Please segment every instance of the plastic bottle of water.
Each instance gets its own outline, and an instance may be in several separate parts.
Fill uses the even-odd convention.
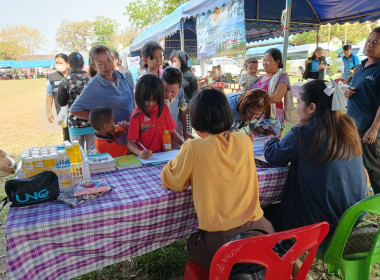
[[[70,160],[65,150],[58,150],[58,155],[56,159],[56,167],[59,183],[60,191],[63,192],[68,192],[72,190],[72,178]]]

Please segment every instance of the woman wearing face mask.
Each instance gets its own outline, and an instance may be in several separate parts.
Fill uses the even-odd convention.
[[[194,74],[189,67],[188,62],[189,58],[186,52],[182,51],[173,51],[170,56],[170,60],[173,66],[181,70],[183,76],[182,88],[184,89],[186,105],[187,103],[188,105],[191,99],[196,93],[198,89],[198,83],[196,78]],[[187,130],[191,135],[192,131],[190,122],[188,109],[186,113],[187,117]]]
[[[46,117],[50,123],[53,123],[54,119],[52,112],[53,99],[56,110],[57,116],[60,111],[61,107],[58,102],[58,91],[61,80],[68,75],[68,55],[60,53],[55,56],[55,66],[57,71],[52,73],[48,75],[47,79],[46,96]],[[63,130],[63,137],[64,141],[66,140],[70,140],[68,129],[66,126]]]

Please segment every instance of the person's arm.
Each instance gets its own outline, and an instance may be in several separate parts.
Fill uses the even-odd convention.
[[[60,105],[61,106],[66,106],[68,103],[69,98],[70,100],[69,92],[68,94],[67,89],[61,82],[59,86],[58,93],[58,102]]]
[[[278,83],[276,87],[274,93],[269,95],[270,99],[271,99],[271,103],[274,103],[281,102],[288,90],[288,85],[284,83]]]
[[[193,153],[189,141],[186,141],[182,146],[180,150],[174,159],[168,162],[163,169],[161,173],[162,186],[171,189],[175,191],[181,191],[186,190],[190,182],[191,176],[193,172],[193,160],[194,162]]]
[[[190,138],[191,139],[195,138],[194,137],[192,134],[188,133],[187,128],[187,123],[186,114],[188,111],[188,106],[185,111],[181,111],[183,110],[179,109],[179,117],[182,124],[183,132],[184,139],[186,140]]]
[[[266,143],[264,155],[266,160],[270,163],[277,166],[286,166],[290,162],[296,160],[297,152],[299,144],[298,141],[298,133],[296,132],[297,126],[291,129],[281,140],[277,137],[273,138]]]
[[[53,88],[49,80],[47,80],[46,91],[46,117],[50,123],[53,123],[54,119],[52,112],[53,98],[54,100],[53,92]]]
[[[379,107],[374,120],[371,126],[365,133],[362,140],[363,140],[363,143],[367,144],[371,144],[375,142],[377,138],[378,128],[379,130],[380,124],[380,105]]]
[[[146,149],[141,150],[137,147],[136,142],[136,140],[128,140],[127,143],[128,150],[138,156],[142,158],[143,159],[149,159],[152,155],[153,154],[151,150],[144,150]]]
[[[90,111],[88,110],[74,111],[70,110],[70,113],[73,115],[85,120],[88,120],[89,118]]]
[[[54,117],[52,113],[53,96],[52,94],[46,94],[46,117],[50,123],[53,123],[54,119]]]
[[[179,143],[177,144],[181,145],[185,142],[183,140],[176,130],[174,129],[175,130],[171,130],[171,138],[172,138],[174,142]]]

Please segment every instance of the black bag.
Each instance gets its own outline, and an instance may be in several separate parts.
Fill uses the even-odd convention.
[[[4,203],[2,207],[4,207],[8,201],[7,202],[8,198],[10,202],[10,207],[20,207],[38,204],[56,200],[59,194],[59,188],[58,177],[54,172],[50,171],[45,171],[29,178],[23,179],[19,179],[7,180],[5,184],[5,190],[8,197],[3,199]]]
[[[310,73],[311,67],[311,63],[307,63],[306,68],[303,74],[302,78],[304,79],[308,79]]]
[[[380,227],[376,224],[371,224],[367,225],[358,226],[353,228],[347,241],[344,250],[343,255],[347,255],[356,253],[365,252],[369,252],[373,245],[374,241]]]

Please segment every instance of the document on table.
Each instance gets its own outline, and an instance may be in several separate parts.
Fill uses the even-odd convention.
[[[143,159],[138,156],[137,157],[141,162],[144,165],[156,165],[162,163],[168,162],[170,160],[174,159],[174,158],[177,154],[180,151],[178,150],[172,150],[168,151],[155,153],[153,153],[151,158],[147,159]]]

